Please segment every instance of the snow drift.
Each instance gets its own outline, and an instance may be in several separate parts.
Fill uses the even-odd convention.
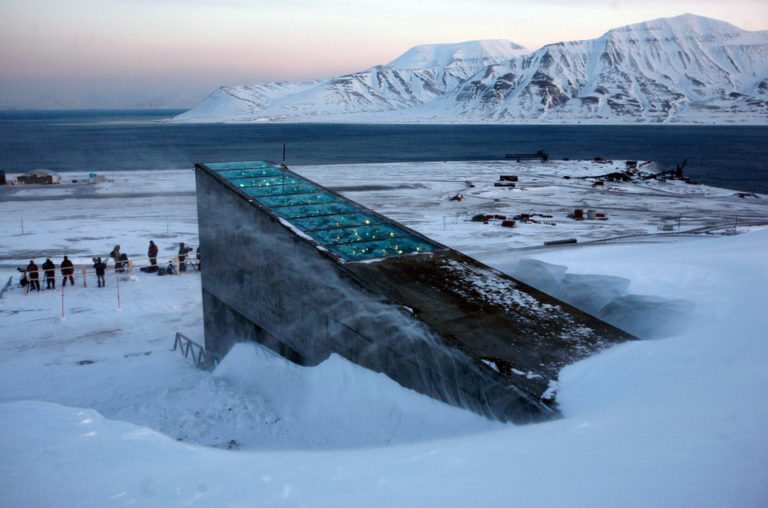
[[[768,493],[768,460],[765,454],[768,391],[763,380],[768,351],[763,339],[766,322],[762,294],[768,279],[764,257],[768,243],[767,230],[733,237],[694,240],[670,245],[611,245],[545,254],[546,262],[557,263],[567,258],[572,271],[593,273],[598,263],[603,274],[627,273],[636,292],[648,293],[650,286],[673,297],[693,300],[704,313],[675,338],[628,343],[566,368],[561,375],[560,399],[565,416],[562,420],[520,427],[507,425],[463,435],[402,445],[339,450],[228,451],[185,444],[134,424],[108,419],[91,409],[79,409],[49,402],[13,400],[0,404],[0,491],[9,506],[137,504],[145,506],[185,506],[191,504],[226,506],[258,505],[411,506],[508,506],[585,506],[714,505],[761,506]],[[357,414],[348,429],[365,433],[366,417],[377,418],[387,407],[376,408],[379,393],[387,392],[388,401],[427,415],[437,408],[427,397],[412,407],[411,394],[374,375],[344,379],[352,371],[335,360],[301,380],[300,368],[276,362],[261,350],[242,351],[213,376],[243,387],[236,380],[259,383],[260,394],[276,391],[315,394],[313,376],[336,380],[323,388],[325,403],[334,403],[352,380],[371,395],[370,403],[340,407]],[[308,429],[323,410],[311,405],[299,411]],[[267,367],[262,374],[250,372],[253,366]],[[4,385],[6,397],[19,389]],[[669,270],[679,264],[688,270]]]

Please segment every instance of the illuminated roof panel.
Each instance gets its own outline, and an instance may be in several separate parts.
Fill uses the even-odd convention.
[[[308,233],[321,243],[330,245],[375,240],[380,240],[399,237],[408,236],[406,232],[399,228],[388,224],[381,224],[377,225],[321,230]]]
[[[318,230],[342,228],[356,226],[363,226],[388,222],[382,217],[377,215],[366,213],[351,213],[347,214],[340,214],[328,216],[297,218],[291,222],[305,232],[310,232]]]
[[[303,183],[304,180],[296,177],[285,175],[280,175],[282,176],[239,178],[235,179],[231,178],[227,179],[236,186],[241,188],[256,187],[264,187],[288,185]]]
[[[291,206],[310,205],[330,203],[337,201],[341,201],[339,197],[328,192],[319,191],[310,193],[298,194],[287,194],[272,196],[256,197],[257,201],[270,208],[277,207]]]
[[[288,219],[292,219],[310,217],[327,216],[341,214],[345,214],[359,211],[359,207],[344,201],[339,201],[334,203],[304,206],[294,206],[276,207],[271,210],[281,217]]]
[[[399,225],[309,181],[299,177],[282,166],[263,161],[248,161],[205,164],[207,168],[213,171],[232,186],[275,214],[283,218],[343,259],[349,261],[382,258],[438,250],[442,247],[416,235]]]
[[[357,260],[380,258],[431,251],[441,248],[413,236],[377,241],[353,243],[327,246],[329,249],[345,258]]]
[[[238,169],[234,170],[223,170],[219,172],[220,176],[227,178],[239,179],[248,178],[255,178],[271,176],[278,176],[282,174],[281,170],[277,168],[267,168],[265,169],[246,169],[242,170]]]
[[[285,195],[306,194],[315,190],[313,185],[305,183],[299,183],[301,184],[263,186],[257,187],[256,186],[245,188],[245,192],[249,195],[255,197]]]

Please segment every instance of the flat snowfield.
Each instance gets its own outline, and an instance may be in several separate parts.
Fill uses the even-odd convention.
[[[177,331],[203,344],[200,278],[194,267],[177,277],[151,274],[115,275],[111,263],[102,289],[89,267],[85,288],[78,268],[75,285],[25,294],[17,286],[19,267],[70,256],[77,265],[108,254],[117,243],[140,266],[152,239],[165,257],[177,253],[179,241],[197,248],[197,213],[192,170],[110,173],[106,183],[71,183],[87,176],[69,173],[61,186],[0,187],[0,281],[13,280],[0,298],[0,494],[3,506],[683,506],[764,506],[768,496],[768,315],[765,311],[768,260],[768,197],[671,181],[596,182],[595,176],[624,171],[624,163],[499,161],[292,167],[294,171],[492,266],[531,283],[641,337],[641,341],[619,345],[562,370],[557,398],[564,418],[526,427],[499,423],[427,398],[334,355],[316,368],[299,367],[254,344],[239,344],[213,372],[199,370],[172,347]],[[501,219],[469,220],[477,215],[530,216],[504,228]],[[576,208],[605,216],[583,221],[568,217]],[[501,175],[518,176],[515,188],[495,187]],[[574,238],[578,243],[542,245]]]

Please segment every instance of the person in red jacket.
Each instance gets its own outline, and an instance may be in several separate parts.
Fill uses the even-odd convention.
[[[157,263],[158,248],[154,242],[150,240],[148,251],[148,255],[153,271],[156,271]]]
[[[38,267],[32,259],[26,269],[28,275],[29,283],[29,288],[30,290],[34,289],[40,292],[39,276],[39,272]]]
[[[67,286],[66,285],[68,277],[73,287],[74,285],[74,281],[73,276],[74,270],[73,263],[69,260],[67,256],[65,256],[60,266],[61,271],[63,278],[63,286]]]

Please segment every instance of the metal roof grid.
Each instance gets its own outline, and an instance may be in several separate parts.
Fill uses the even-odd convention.
[[[310,181],[301,178],[291,173],[284,167],[265,161],[248,161],[244,162],[209,163],[203,165],[222,178],[230,185],[244,193],[273,213],[283,218],[338,256],[347,261],[381,258],[437,250],[442,247],[417,236],[388,219],[369,212],[362,207]]]

